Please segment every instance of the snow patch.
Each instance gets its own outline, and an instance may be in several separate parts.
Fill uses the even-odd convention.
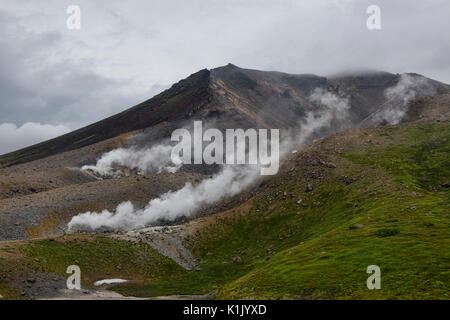
[[[130,280],[118,279],[103,279],[105,280],[101,280],[94,282],[94,286],[100,286],[106,284],[124,283],[129,281]]]

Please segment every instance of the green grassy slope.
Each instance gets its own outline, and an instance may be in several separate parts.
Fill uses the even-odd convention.
[[[449,189],[441,185],[450,179],[450,163],[449,152],[450,124],[441,122],[430,124],[419,123],[342,133],[322,140],[294,155],[285,164],[280,174],[264,182],[252,198],[238,207],[213,217],[186,240],[185,244],[200,261],[200,270],[187,271],[143,244],[132,244],[99,236],[92,236],[54,241],[48,240],[34,241],[18,246],[0,247],[0,293],[12,297],[18,296],[9,285],[12,270],[16,272],[33,270],[56,273],[66,277],[65,268],[77,260],[84,273],[83,283],[88,284],[105,277],[132,278],[135,282],[113,287],[117,291],[125,295],[148,296],[179,294],[203,294],[217,289],[217,298],[324,299],[449,299],[450,261],[450,204]],[[366,285],[368,265],[378,265],[381,269],[381,290],[368,290]],[[313,191],[305,191],[307,184],[312,184]],[[5,256],[9,250],[17,258]],[[355,228],[358,223],[364,227]]]
[[[73,235],[52,239],[4,243],[0,249],[0,294],[7,299],[27,298],[19,294],[23,291],[18,289],[27,284],[27,279],[38,278],[44,274],[52,274],[65,278],[69,276],[66,272],[67,267],[74,264],[79,266],[81,271],[81,283],[83,288],[92,288],[95,281],[107,278],[115,278],[130,279],[138,281],[149,280],[163,276],[168,273],[179,272],[182,268],[170,259],[163,256],[147,245],[112,239],[101,235]]]
[[[449,298],[448,287],[450,260],[449,196],[448,190],[440,186],[450,175],[449,141],[450,135],[450,125],[429,125],[424,127],[388,128],[381,133],[382,138],[379,145],[373,144],[363,151],[344,153],[335,159],[339,169],[331,169],[333,173],[317,188],[298,218],[288,204],[273,210],[267,214],[289,220],[290,229],[296,229],[297,239],[305,242],[279,252],[262,266],[257,267],[249,273],[226,286],[219,292],[219,297],[226,298],[254,297],[259,298]],[[382,273],[382,289],[370,291],[366,287],[366,269],[368,265],[379,265]],[[338,179],[341,174],[355,177],[356,181],[348,185]],[[354,224],[364,224],[363,228],[354,229]],[[313,202],[320,202],[320,207],[314,207]]]
[[[356,134],[347,139],[345,135],[325,139],[288,163],[283,174],[267,182],[265,188],[238,213],[231,213],[202,229],[186,242],[202,262],[202,271],[174,272],[151,282],[131,284],[117,289],[124,294],[147,295],[177,293],[204,293],[217,288],[219,298],[251,298],[334,299],[449,298],[448,284],[450,264],[449,189],[440,186],[449,178],[449,149],[450,127],[447,123],[376,129]],[[382,290],[368,290],[366,286],[368,265],[377,265],[381,268]],[[337,167],[332,169],[319,163],[333,162]],[[313,192],[305,192],[305,187],[310,182],[314,187]],[[357,224],[363,224],[363,228],[353,228]]]

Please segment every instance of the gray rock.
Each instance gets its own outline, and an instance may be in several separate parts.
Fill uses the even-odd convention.
[[[233,260],[234,263],[241,263],[242,261],[242,259],[238,256],[239,257],[234,257]]]

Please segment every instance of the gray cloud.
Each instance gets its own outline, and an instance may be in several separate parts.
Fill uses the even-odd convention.
[[[29,121],[65,125],[73,129],[101,119],[148,98],[169,85],[204,67],[212,68],[231,62],[242,67],[296,73],[313,73],[325,75],[349,69],[368,68],[400,73],[416,72],[441,81],[450,82],[450,66],[447,62],[450,51],[450,41],[446,31],[450,29],[448,15],[450,2],[443,0],[420,1],[360,0],[307,1],[297,0],[218,0],[168,1],[120,0],[102,1],[79,0],[75,2],[55,0],[29,1],[20,0],[14,1],[0,0],[0,29],[2,33],[0,40],[0,123],[10,122],[20,125]],[[372,3],[381,7],[382,30],[372,32],[366,28],[366,7]],[[66,28],[66,9],[71,3],[81,6],[82,30],[72,31]]]
[[[0,10],[0,27],[3,33],[0,39],[0,98],[0,123],[12,122],[20,125],[29,121],[53,124],[64,124],[73,129],[108,116],[122,110],[126,107],[139,102],[152,94],[151,88],[144,90],[138,86],[131,79],[116,77],[111,77],[96,70],[95,61],[83,58],[78,59],[72,56],[70,43],[72,39],[79,47],[84,45],[75,39],[66,36],[57,30],[40,32],[26,27],[28,18],[12,16]]]

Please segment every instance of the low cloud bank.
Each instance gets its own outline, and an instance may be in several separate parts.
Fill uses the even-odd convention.
[[[63,125],[57,125],[43,124],[31,122],[28,122],[19,127],[11,123],[6,123],[0,124],[0,154],[4,154],[13,151],[50,139],[69,132],[69,128]]]
[[[125,230],[132,230],[154,224],[161,220],[172,221],[183,216],[188,217],[196,213],[201,207],[215,203],[227,197],[237,195],[254,183],[260,176],[259,165],[232,165],[224,166],[222,171],[211,178],[205,180],[194,186],[188,183],[178,191],[170,191],[155,199],[151,200],[145,208],[137,210],[129,200],[118,205],[115,211],[104,210],[100,213],[92,212],[83,213],[73,217],[68,226],[69,230],[76,231],[91,231],[102,228]],[[290,132],[289,137],[284,139],[281,144],[280,156],[283,157],[296,148],[300,148],[314,139],[314,135],[320,130],[324,128],[330,129],[332,122],[345,123],[349,106],[347,99],[339,97],[332,93],[318,88],[310,97],[310,101],[319,106],[317,111],[311,111],[297,129]],[[101,158],[108,164],[107,158],[122,159],[123,150],[117,149]],[[137,157],[128,162],[134,165],[147,162]],[[338,131],[341,127],[335,124],[334,131]],[[102,164],[97,162],[97,169],[101,168]],[[105,170],[108,171],[108,165],[104,165]],[[148,155],[144,151],[141,155]]]

